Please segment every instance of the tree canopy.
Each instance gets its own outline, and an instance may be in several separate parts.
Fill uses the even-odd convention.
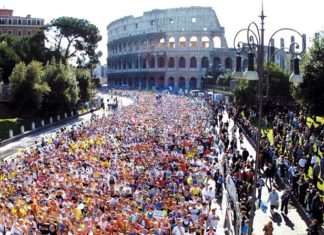
[[[50,89],[47,83],[43,79],[44,70],[42,64],[36,61],[32,61],[31,63],[26,66],[24,62],[21,62],[16,65],[9,79],[10,80],[11,90],[13,98],[13,103],[17,108],[17,113],[31,114],[31,115],[40,110],[43,102],[44,96],[49,93]]]
[[[51,90],[44,98],[44,111],[49,113],[54,111],[62,111],[74,109],[76,108],[76,105],[79,99],[78,94],[79,96],[79,89],[77,83],[76,77],[72,67],[70,65],[66,65],[60,62],[56,62],[54,58],[50,63],[45,66],[44,79],[48,84]]]
[[[278,105],[289,105],[293,100],[290,90],[289,78],[288,74],[281,70],[277,65],[270,62],[268,72],[269,70],[269,92],[268,97],[265,97],[264,102],[267,103],[267,106]],[[258,81],[247,81],[242,79],[239,84],[234,90],[234,94],[236,101],[239,105],[248,107],[253,108],[257,108]],[[265,69],[263,80],[263,96],[265,96],[267,87],[266,86],[266,80],[267,74]]]
[[[88,21],[84,19],[80,19],[71,17],[61,17],[51,21],[46,27],[47,35],[47,40],[52,43],[53,48],[57,53],[61,53],[62,57],[66,60],[70,59],[75,58],[78,66],[91,68],[100,61],[99,60],[102,53],[100,51],[96,52],[97,46],[98,48],[98,43],[102,38],[99,31],[97,27]]]
[[[304,82],[295,88],[293,94],[294,98],[301,104],[308,106],[311,113],[317,115],[324,115],[324,52],[324,32],[320,32],[313,40],[313,44],[306,54],[303,58],[302,63],[302,74],[304,78]]]

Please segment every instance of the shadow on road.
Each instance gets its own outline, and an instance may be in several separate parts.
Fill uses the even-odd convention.
[[[285,225],[289,227],[293,230],[294,230],[294,226],[295,226],[293,222],[289,219],[289,216],[287,216],[282,213],[282,216],[285,222]]]
[[[271,212],[271,217],[270,217],[272,221],[278,225],[279,226],[281,226],[282,220],[281,215],[277,212]]]

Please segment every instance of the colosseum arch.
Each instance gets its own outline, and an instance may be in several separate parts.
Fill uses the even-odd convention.
[[[149,68],[155,68],[155,58],[153,55],[151,58],[150,56]]]
[[[137,41],[134,42],[134,47],[137,52],[139,49],[139,42]]]
[[[197,48],[197,41],[198,41],[196,36],[192,36],[190,39],[190,47],[193,48]]]
[[[179,47],[181,48],[185,48],[186,46],[186,38],[182,36],[182,37],[179,38]]]
[[[156,82],[154,77],[150,77],[148,81],[148,89],[152,89],[155,85],[156,87]]]
[[[127,44],[128,51],[132,52],[131,51],[133,50],[132,46],[132,42],[128,42],[128,46]]]
[[[168,83],[168,87],[171,87],[169,86],[174,87],[174,77],[169,77],[168,80],[167,85]]]
[[[203,36],[201,40],[201,47],[204,48],[209,48],[209,41],[210,41],[208,37],[207,36]]]
[[[130,87],[134,86],[133,85],[133,82],[132,77],[128,77],[127,85]]]
[[[132,69],[132,63],[131,59],[129,59],[126,61],[127,65],[127,69]]]
[[[179,60],[178,64],[179,68],[185,68],[186,66],[186,62],[184,57],[182,55],[179,59]]]
[[[175,48],[175,39],[176,38],[173,37],[169,38],[169,40],[168,47],[171,48]]]
[[[202,56],[201,63],[201,68],[208,68],[209,66],[209,60],[205,55],[203,58]]]
[[[139,79],[140,78],[136,77],[134,79],[134,86],[135,88],[139,88]]]
[[[215,67],[219,65],[220,63],[221,65],[221,59],[218,57],[214,57],[213,60],[213,67]]]
[[[147,67],[146,64],[147,61],[146,58],[143,58],[142,61],[142,68],[146,68]]]
[[[127,64],[127,60],[125,59],[123,59],[122,64],[122,69],[126,69]]]
[[[178,82],[178,88],[185,89],[185,78],[183,77],[179,77]]]
[[[175,66],[175,61],[174,57],[170,57],[169,60],[168,68],[169,67],[170,68],[174,68]]]
[[[230,58],[226,58],[225,61],[225,68],[228,69],[232,69],[233,65],[233,60]]]
[[[215,36],[213,39],[214,48],[221,48],[222,47],[221,42],[221,38],[219,36]]]
[[[162,49],[164,48],[165,43],[165,39],[163,38],[162,37],[159,41],[159,48]]]
[[[158,68],[164,68],[165,66],[165,58],[163,56],[159,56],[161,57],[158,57]]]
[[[122,68],[121,64],[121,60],[119,60],[118,63],[118,70],[121,70],[121,66]]]
[[[155,49],[156,40],[155,39],[151,39],[149,42],[149,49],[153,49],[151,50]]]
[[[197,58],[195,57],[191,57],[190,60],[190,68],[197,68]]]
[[[137,70],[139,67],[139,62],[138,58],[135,58],[134,61],[134,66]]]
[[[146,77],[142,77],[141,79],[140,77],[140,87],[143,89],[147,89],[147,78]]]
[[[165,78],[161,76],[161,77],[158,78],[157,82],[157,86],[159,89],[163,89],[164,87],[165,82]]]
[[[195,77],[191,77],[189,83],[189,88],[192,89],[196,89],[197,87],[197,79]]]

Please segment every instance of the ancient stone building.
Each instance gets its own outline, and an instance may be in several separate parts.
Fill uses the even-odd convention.
[[[227,42],[224,34],[225,30],[220,24],[218,19],[214,11],[211,7],[188,7],[184,8],[179,8],[160,10],[153,10],[145,13],[141,17],[128,16],[115,20],[107,26],[108,36],[108,56],[107,60],[108,70],[108,85],[115,86],[125,86],[135,88],[165,88],[172,87],[176,89],[193,89],[201,87],[201,77],[204,76],[208,67],[221,65],[227,70],[232,70],[235,56],[233,49],[228,48]]]

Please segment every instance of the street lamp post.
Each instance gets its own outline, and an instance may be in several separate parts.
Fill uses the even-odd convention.
[[[266,83],[267,81],[266,97],[268,97],[269,77],[269,66],[274,55],[278,52],[282,50],[288,49],[290,53],[294,56],[294,70],[292,75],[290,76],[289,81],[295,83],[299,83],[303,82],[303,79],[299,73],[299,57],[305,50],[305,38],[296,30],[288,28],[282,28],[274,32],[269,39],[267,59],[266,62],[264,59],[264,52],[265,48],[264,41],[264,21],[265,17],[263,10],[263,3],[260,17],[261,21],[261,25],[260,29],[255,22],[251,22],[248,26],[248,28],[239,30],[234,39],[234,47],[237,53],[236,62],[236,69],[232,75],[232,78],[251,80],[258,80],[258,89],[257,93],[258,101],[258,118],[257,129],[258,127],[256,142],[256,156],[252,189],[252,197],[253,205],[250,212],[248,234],[252,234],[253,226],[253,222],[255,214],[255,207],[257,182],[259,167],[259,162],[261,131],[262,110],[263,102],[263,85],[264,63],[265,62],[267,63],[266,68]],[[302,39],[302,47],[300,52],[295,51],[295,49],[299,49],[299,44],[294,42],[287,48],[280,48],[271,54],[270,47],[271,41],[277,33],[285,30],[292,31],[298,34]],[[248,48],[248,69],[243,74],[241,67],[241,53],[246,51]],[[247,43],[240,42],[236,42],[237,36],[243,32],[247,32]],[[254,62],[255,58],[257,63],[257,73],[254,69]]]

